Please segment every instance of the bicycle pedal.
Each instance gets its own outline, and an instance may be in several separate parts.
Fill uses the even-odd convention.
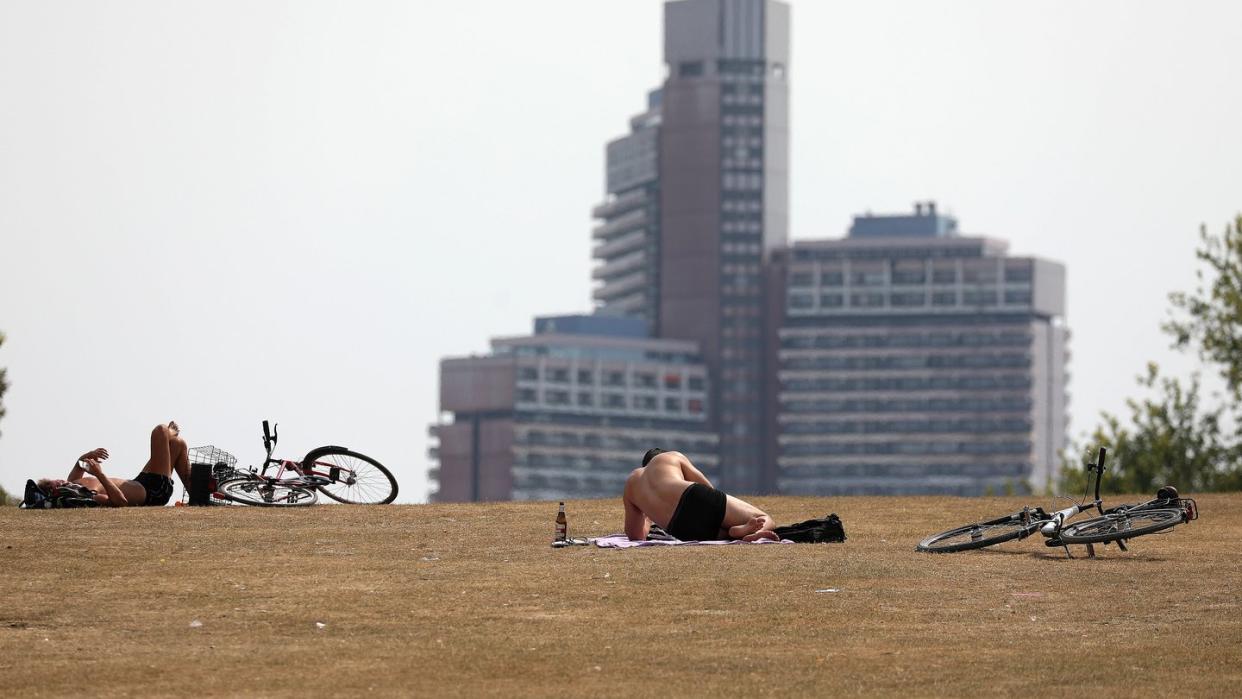
[[[1054,538],[1049,538],[1045,540],[1045,546],[1052,547],[1062,547],[1066,545],[1063,542],[1058,536]]]

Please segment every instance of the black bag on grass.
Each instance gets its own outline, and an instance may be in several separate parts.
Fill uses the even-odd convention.
[[[782,539],[786,539],[799,543],[816,543],[845,542],[846,537],[841,520],[833,513],[822,518],[808,520],[791,525],[775,527],[774,532]]]
[[[49,492],[44,491],[32,480],[28,480],[25,487],[24,497],[20,507],[24,509],[42,509],[88,507],[95,507],[100,505],[93,498],[93,491],[76,483],[67,483],[51,488]]]

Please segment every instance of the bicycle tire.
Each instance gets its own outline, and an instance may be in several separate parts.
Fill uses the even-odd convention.
[[[265,507],[292,507],[313,505],[318,500],[315,489],[292,484],[277,482],[267,482],[252,478],[240,478],[226,481],[218,485],[217,492],[230,501],[246,505]]]
[[[1157,508],[1133,511],[1115,512],[1067,526],[1060,533],[1060,539],[1067,544],[1103,543],[1128,539],[1165,530],[1183,522],[1183,511],[1178,508]]]
[[[314,449],[305,456],[301,464],[304,475],[329,477],[333,481],[326,485],[321,485],[316,488],[330,499],[347,504],[377,505],[390,503],[397,497],[398,485],[392,473],[375,459],[342,447],[327,446]]]
[[[916,551],[931,553],[947,553],[978,549],[1028,536],[1046,521],[1027,517],[1024,524],[1024,511],[1018,511],[1009,515],[982,522],[973,523],[952,529],[927,537],[916,546]]]

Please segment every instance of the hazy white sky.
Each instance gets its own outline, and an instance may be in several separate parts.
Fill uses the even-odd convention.
[[[191,445],[217,443],[249,463],[261,458],[260,419],[280,421],[285,455],[295,459],[320,443],[346,444],[391,465],[407,502],[425,499],[427,426],[436,419],[439,358],[486,350],[488,337],[527,332],[533,315],[590,309],[590,207],[603,196],[603,143],[620,134],[662,75],[659,0],[384,2],[0,1],[0,329],[9,335],[0,355],[12,383],[0,429],[0,484],[15,492],[28,476],[58,474],[89,447],[111,448],[115,475],[130,476],[142,466],[149,426],[175,417]],[[1068,265],[1074,436],[1088,430],[1101,409],[1119,410],[1145,360],[1158,359],[1184,369],[1159,331],[1170,291],[1192,286],[1198,225],[1219,230],[1242,206],[1242,2],[1108,0],[1037,3],[793,1],[791,233],[800,239],[842,236],[853,213],[906,211],[914,200],[933,199],[958,216],[965,232],[1009,239],[1012,252],[1061,260]]]

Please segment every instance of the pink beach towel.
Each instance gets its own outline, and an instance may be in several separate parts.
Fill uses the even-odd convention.
[[[793,544],[791,540],[783,540],[777,541],[769,539],[762,539],[751,542],[740,540],[683,541],[677,540],[649,540],[633,541],[621,533],[590,539],[595,546],[603,548],[616,548],[620,549],[653,546],[709,545],[758,544]]]

